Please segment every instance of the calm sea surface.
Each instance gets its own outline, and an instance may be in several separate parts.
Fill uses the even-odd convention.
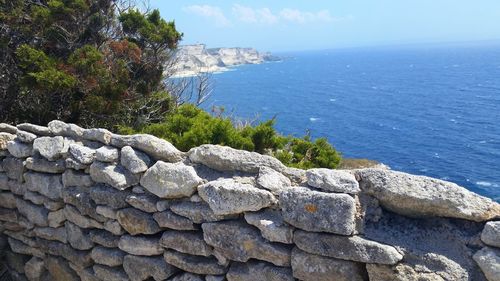
[[[374,159],[386,164],[394,169],[449,180],[484,195],[500,201],[500,47],[441,47],[350,49],[278,54],[290,57],[282,62],[242,66],[214,76],[215,84],[214,94],[204,107],[208,108],[214,105],[223,106],[236,117],[253,118],[258,114],[262,120],[277,116],[277,129],[284,134],[302,135],[309,129],[313,137],[326,137],[345,157]]]

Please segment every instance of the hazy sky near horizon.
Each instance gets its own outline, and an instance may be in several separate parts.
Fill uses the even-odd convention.
[[[322,0],[265,1],[261,0],[247,1],[222,0],[212,1],[178,1],[150,0],[151,7],[159,9],[163,17],[168,20],[175,20],[177,29],[184,33],[182,44],[204,43],[211,47],[254,47],[260,50],[279,51],[319,49],[389,45],[492,40],[500,40],[500,0],[352,0],[348,1]]]

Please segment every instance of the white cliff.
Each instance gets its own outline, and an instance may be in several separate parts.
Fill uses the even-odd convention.
[[[175,67],[175,72],[174,76],[178,77],[187,76],[192,76],[198,73],[209,72],[218,72],[227,70],[228,67],[246,64],[259,64],[268,61],[275,61],[279,59],[273,56],[269,53],[260,53],[256,50],[252,48],[213,48],[209,49],[203,44],[198,44],[196,45],[187,45],[179,47],[175,57],[176,62]]]

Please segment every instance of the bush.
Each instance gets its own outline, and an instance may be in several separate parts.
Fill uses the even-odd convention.
[[[280,135],[274,128],[275,120],[273,119],[260,123],[255,126],[246,125],[242,127],[236,127],[230,118],[222,116],[215,117],[191,104],[186,104],[179,107],[175,112],[168,115],[163,122],[148,125],[139,130],[135,130],[129,127],[119,127],[119,132],[123,134],[146,133],[168,140],[180,150],[187,151],[192,148],[204,144],[218,144],[249,151],[253,151],[274,156],[287,166],[305,169],[318,167],[327,168],[337,168],[341,160],[341,156],[325,138],[319,138],[314,141],[307,135],[301,138]]]

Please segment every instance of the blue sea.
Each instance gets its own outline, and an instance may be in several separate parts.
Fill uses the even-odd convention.
[[[500,201],[500,46],[442,46],[387,47],[328,50],[277,54],[286,58],[281,62],[239,66],[230,71],[214,75],[215,89],[213,95],[203,106],[207,109],[214,105],[224,106],[227,113],[235,117],[263,120],[277,116],[276,128],[283,134],[301,136],[309,129],[313,137],[326,137],[345,157],[373,159],[388,165],[395,170],[434,177],[454,182],[480,194]]]

